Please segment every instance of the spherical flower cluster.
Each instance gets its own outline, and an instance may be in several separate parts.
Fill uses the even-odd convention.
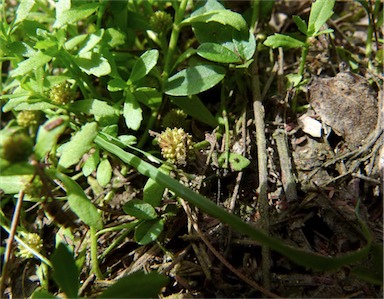
[[[33,126],[38,124],[40,119],[40,112],[35,110],[23,110],[25,111],[20,111],[17,116],[17,121],[18,125],[22,127],[26,127]]]
[[[49,99],[50,97],[52,103],[58,105],[64,105],[68,103],[69,103],[75,99],[75,94],[70,88],[70,84],[67,82],[62,82],[51,89],[49,93]]]
[[[170,162],[174,164],[179,165],[185,166],[189,156],[192,152],[193,148],[192,143],[192,139],[191,135],[187,134],[182,128],[168,128],[160,134],[157,138],[158,143],[161,149],[162,156]]]
[[[150,18],[149,23],[152,30],[158,33],[167,33],[172,27],[173,20],[171,15],[163,11],[156,11]]]
[[[21,162],[27,160],[33,151],[33,142],[30,137],[23,133],[17,133],[11,136],[10,136],[5,140],[2,145],[2,154],[3,158],[9,161],[14,163]]]
[[[40,252],[43,246],[43,241],[38,234],[34,233],[26,233],[22,239],[29,247],[38,252]],[[21,257],[26,259],[31,258],[34,256],[32,252],[28,249],[21,245],[19,245],[17,255]]]
[[[177,127],[186,128],[187,126],[187,120],[186,122],[187,115],[183,110],[179,109],[171,109],[163,118],[162,123],[163,127],[171,127],[169,128]]]

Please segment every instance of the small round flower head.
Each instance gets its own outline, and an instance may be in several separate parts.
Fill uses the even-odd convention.
[[[23,110],[25,111],[20,111],[17,116],[17,121],[18,125],[22,127],[26,127],[33,126],[38,124],[40,119],[40,112],[35,110]]]
[[[28,233],[24,235],[22,239],[29,247],[38,252],[40,252],[43,246],[43,241],[38,234],[34,233]],[[18,250],[17,255],[21,257],[26,259],[31,258],[34,256],[32,252],[31,251],[20,244],[18,246]]]
[[[2,147],[2,157],[10,162],[16,162],[14,163],[21,162],[27,160],[33,151],[33,143],[30,137],[23,133],[17,133],[11,136],[10,136],[3,142]]]
[[[51,100],[53,104],[60,105],[64,105],[69,103],[75,99],[75,94],[70,88],[70,84],[67,82],[62,82],[51,89],[49,93],[49,97]]]
[[[157,138],[158,143],[161,149],[162,156],[170,162],[174,164],[179,165],[185,166],[188,158],[193,148],[192,145],[192,137],[188,134],[181,128],[168,128],[160,134]]]
[[[152,30],[158,33],[162,33],[164,34],[168,32],[172,27],[173,20],[171,15],[163,11],[156,11],[150,18],[149,23]]]
[[[187,126],[187,115],[183,110],[179,109],[171,109],[163,118],[162,123],[163,127],[171,127],[169,128],[177,127],[186,128]]]

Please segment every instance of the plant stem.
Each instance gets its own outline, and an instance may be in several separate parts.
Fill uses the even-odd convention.
[[[92,270],[98,279],[103,279],[103,275],[99,267],[98,259],[97,254],[97,239],[96,232],[97,234],[96,228],[95,228],[91,226],[90,228],[91,248],[91,256]]]
[[[163,84],[167,81],[173,60],[174,53],[176,49],[179,36],[180,32],[180,28],[181,29],[179,25],[182,20],[184,16],[188,0],[182,0],[179,6],[176,10],[171,36],[168,48],[165,59],[163,75]]]
[[[307,45],[302,48],[302,50],[301,59],[299,67],[299,72],[297,73],[301,76],[303,76],[305,68],[306,60],[308,53],[309,49],[309,45]]]
[[[9,262],[11,254],[12,244],[15,237],[16,232],[18,223],[23,200],[25,195],[23,190],[22,189],[19,193],[19,194],[13,215],[9,235],[7,241],[4,257],[4,259],[2,271],[2,275],[0,285],[0,295],[2,298],[4,293],[6,280],[7,279]]]
[[[262,227],[268,236],[269,234],[269,207],[267,195],[268,174],[267,163],[267,155],[265,129],[265,122],[264,124],[265,112],[262,102],[258,69],[258,56],[256,51],[254,57],[254,61],[252,65],[252,88],[253,105],[256,134],[259,179],[258,198],[258,210],[260,214]],[[262,269],[264,286],[266,289],[270,289],[270,277],[271,259],[269,247],[263,244],[262,249]]]

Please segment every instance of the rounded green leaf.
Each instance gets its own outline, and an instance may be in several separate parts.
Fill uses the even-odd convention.
[[[157,219],[155,220],[150,220],[142,222],[136,229],[135,232],[135,239],[137,243],[141,245],[145,245],[150,243],[156,240],[163,230],[164,228],[164,220],[162,219]]]
[[[183,70],[177,73],[173,77],[169,78],[165,85],[165,93],[169,95],[176,96],[185,96],[197,94],[207,90],[211,88],[220,82],[224,78],[226,71],[223,67],[215,65],[198,65],[200,66],[191,67]]]
[[[112,176],[112,168],[110,163],[108,159],[103,159],[98,166],[97,171],[96,177],[99,184],[104,187],[105,186],[109,183],[110,183]]]
[[[241,15],[230,10],[212,10],[214,11],[209,11],[202,14],[192,16],[189,18],[184,20],[180,25],[190,25],[196,23],[201,23],[216,22],[224,25],[228,25],[238,30],[247,30],[247,25],[244,19]]]
[[[299,40],[290,36],[285,35],[281,34],[275,34],[271,36],[270,36],[264,41],[264,45],[271,47],[274,49],[279,47],[288,48],[296,48],[305,47],[306,43]]]
[[[198,47],[197,52],[198,55],[208,60],[221,63],[234,63],[241,62],[241,60],[238,55],[229,49],[219,44],[213,43],[203,43]]]
[[[150,204],[138,199],[134,199],[126,203],[123,207],[123,211],[127,214],[135,217],[139,219],[148,220],[156,219],[158,215],[157,214],[153,206]]]
[[[65,188],[67,195],[68,202],[71,209],[84,223],[96,229],[102,229],[103,225],[101,216],[98,212],[97,208],[92,204],[86,195],[83,190],[74,180],[62,173],[54,169],[45,169],[46,172],[51,178],[60,180],[63,184]]]
[[[97,164],[99,164],[100,158],[99,154],[99,150],[97,148],[93,154],[89,156],[87,160],[85,162],[82,169],[84,176],[88,176],[97,169]]]

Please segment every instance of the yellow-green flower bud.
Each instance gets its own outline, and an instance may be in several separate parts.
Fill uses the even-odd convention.
[[[68,103],[69,103],[75,99],[75,94],[70,88],[70,84],[67,82],[62,82],[51,89],[49,93],[49,97],[51,100],[53,104],[60,105],[64,105]]]
[[[43,241],[38,234],[34,233],[28,233],[24,235],[22,239],[29,247],[38,252],[40,252],[43,246]],[[31,251],[20,244],[19,243],[18,248],[17,256],[19,256],[26,259],[31,258],[34,256],[32,252]]]
[[[187,115],[183,110],[179,109],[171,109],[163,118],[162,123],[163,127],[168,128],[166,127],[172,128],[176,127],[183,128],[187,128]]]
[[[2,157],[10,162],[19,162],[27,160],[33,151],[33,142],[30,137],[23,133],[17,133],[11,136],[10,136],[3,142],[2,147]]]
[[[192,152],[193,148],[192,143],[192,139],[191,135],[187,134],[182,128],[168,128],[160,134],[157,138],[158,143],[161,149],[162,156],[168,161],[174,164],[179,165],[185,166],[189,156]]]
[[[41,115],[39,111],[31,110],[23,110],[25,111],[20,111],[17,116],[17,121],[18,125],[22,127],[26,127],[33,126],[38,124],[40,119],[40,115]]]
[[[168,32],[172,27],[173,20],[171,15],[163,11],[157,11],[150,17],[149,24],[153,31],[164,34]]]

